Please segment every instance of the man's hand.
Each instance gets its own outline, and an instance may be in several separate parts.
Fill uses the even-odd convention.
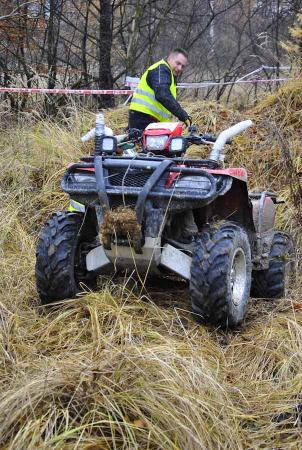
[[[132,128],[128,130],[128,139],[131,140],[135,141],[139,141],[139,140],[142,136],[142,130],[136,128]]]
[[[191,126],[192,124],[192,120],[191,116],[187,116],[187,117],[184,121],[184,123],[186,127],[187,128]]]

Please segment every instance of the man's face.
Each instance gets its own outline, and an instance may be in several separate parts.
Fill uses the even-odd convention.
[[[168,58],[167,61],[171,68],[173,72],[173,73],[176,77],[180,76],[183,71],[183,70],[187,64],[187,58],[181,53],[171,53]]]

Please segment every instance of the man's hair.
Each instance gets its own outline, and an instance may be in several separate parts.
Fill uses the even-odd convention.
[[[178,54],[180,53],[188,59],[188,55],[187,51],[182,48],[178,47],[179,48],[174,48],[174,49],[170,51],[169,55],[174,54]]]

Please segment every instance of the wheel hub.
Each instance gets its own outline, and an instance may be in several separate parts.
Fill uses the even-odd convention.
[[[230,283],[232,295],[232,300],[237,307],[240,303],[245,289],[247,276],[246,269],[246,258],[242,248],[237,248],[233,255],[231,267],[230,278]]]

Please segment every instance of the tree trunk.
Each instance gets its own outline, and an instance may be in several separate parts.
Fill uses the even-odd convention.
[[[98,44],[99,50],[98,89],[113,89],[113,80],[111,70],[111,57],[112,35],[112,8],[110,0],[99,0],[99,40]],[[114,106],[114,97],[111,95],[103,95],[98,98],[98,105],[105,108]]]
[[[48,76],[48,88],[51,89],[55,88],[57,79],[57,62],[58,45],[60,29],[60,25],[62,12],[62,0],[49,0],[49,14],[47,34],[47,54]],[[46,114],[51,115],[57,112],[56,98],[51,96],[45,98],[45,110]]]

